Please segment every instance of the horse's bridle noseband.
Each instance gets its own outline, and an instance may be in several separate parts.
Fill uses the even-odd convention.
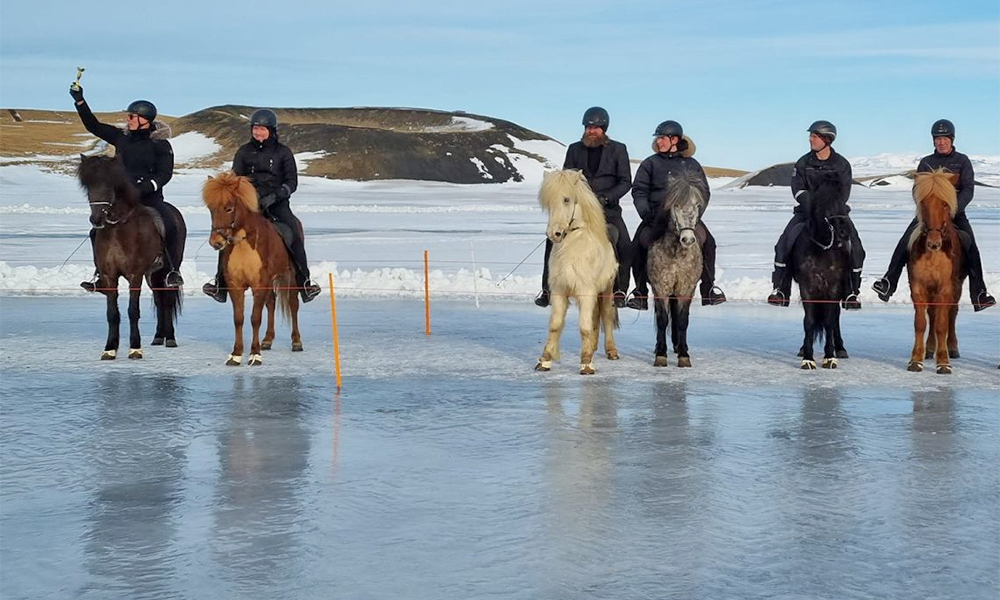
[[[569,231],[570,232],[579,229],[579,227],[572,227],[575,220],[575,212],[578,204],[576,200],[574,200],[573,209],[571,213],[571,217],[567,224],[566,228],[560,232],[559,239],[565,239]]]
[[[234,215],[234,219],[230,225],[221,227],[212,227],[211,230],[212,235],[216,233],[223,237],[227,245],[234,245],[246,239],[245,235],[241,237],[237,237],[236,233],[241,227],[237,224]],[[228,234],[224,233],[228,230]]]
[[[848,218],[848,215],[833,215],[824,217],[824,221],[827,225],[830,235],[830,239],[829,243],[825,245],[821,244],[813,238],[812,241],[824,251],[828,250],[833,247],[836,240],[835,230],[833,224],[829,222],[832,219],[837,219]]]
[[[115,206],[116,202],[98,201],[89,202],[90,206],[98,205],[102,205],[101,212],[102,217],[100,226],[94,226],[95,229],[100,229],[107,225],[113,226],[122,223],[126,222],[134,210],[134,207],[125,215],[112,220],[112,212]]]

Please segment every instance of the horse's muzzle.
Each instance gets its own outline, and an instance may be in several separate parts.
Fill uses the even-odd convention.
[[[690,231],[687,230],[682,233],[680,237],[680,241],[683,246],[689,246],[693,245],[696,241],[696,236]]]
[[[227,241],[225,237],[218,233],[212,233],[210,236],[209,243],[215,250],[219,250],[223,249],[227,245]]]
[[[927,237],[926,242],[926,247],[928,251],[935,252],[941,250],[943,243],[942,237],[939,233],[935,232],[931,232]]]

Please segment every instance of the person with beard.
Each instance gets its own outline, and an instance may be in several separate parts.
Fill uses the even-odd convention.
[[[822,180],[833,178],[839,182],[841,200],[848,214],[851,208],[847,205],[853,181],[851,165],[845,158],[834,151],[832,145],[837,135],[837,128],[830,121],[820,120],[815,122],[808,128],[810,151],[798,160],[793,170],[791,181],[791,191],[797,203],[793,210],[793,216],[780,236],[775,246],[774,270],[772,276],[774,289],[767,299],[768,304],[788,307],[791,288],[791,277],[786,265],[787,256],[791,251],[798,236],[805,228],[808,217],[808,205],[812,200],[812,194]],[[844,310],[861,310],[861,304],[859,299],[862,268],[865,257],[865,252],[853,221],[848,218],[851,228],[851,288],[841,303]]]
[[[237,150],[233,163],[232,169],[235,174],[249,178],[257,191],[259,204],[264,216],[279,224],[284,224],[292,231],[292,239],[289,246],[296,272],[296,285],[300,290],[303,302],[309,302],[320,294],[320,287],[311,280],[304,245],[301,222],[290,210],[289,198],[297,190],[297,169],[294,157],[290,149],[279,141],[277,128],[278,122],[276,114],[268,109],[261,109],[254,112],[250,119],[251,139]],[[216,278],[203,286],[203,292],[219,302],[225,302],[227,295],[220,252]]]
[[[609,114],[604,108],[596,106],[586,110],[583,116],[584,133],[581,140],[570,145],[565,156],[563,169],[576,169],[582,171],[591,189],[602,205],[619,268],[614,289],[614,302],[616,307],[624,307],[630,272],[631,254],[630,238],[622,216],[620,200],[631,188],[631,171],[626,145],[610,139],[606,135],[609,124]],[[548,307],[550,300],[548,277],[548,264],[553,242],[546,239],[542,279],[542,290],[534,301],[539,307]]]
[[[700,176],[702,194],[707,208],[711,193],[704,170],[698,161],[693,158],[696,148],[693,142],[683,134],[682,126],[676,121],[669,120],[661,123],[654,132],[653,154],[642,162],[637,170],[632,187],[633,202],[642,221],[637,229],[632,243],[633,251],[633,273],[636,286],[625,306],[637,310],[648,310],[648,289],[647,264],[648,250],[655,240],[651,238],[653,223],[667,195],[667,188],[671,178],[685,171]],[[726,300],[723,291],[715,285],[716,242],[703,221],[699,221],[697,236],[702,240],[703,268],[700,288],[703,306],[723,304]]]
[[[968,271],[970,296],[974,310],[978,312],[996,304],[995,298],[989,294],[984,280],[981,256],[969,221],[965,212],[973,197],[975,184],[973,167],[968,157],[954,148],[955,126],[948,119],[940,119],[932,125],[931,131],[935,152],[921,159],[916,172],[927,172],[943,168],[959,176],[956,185],[958,209],[953,219],[956,228],[967,236],[965,267]],[[895,248],[887,273],[872,285],[882,301],[887,302],[895,290],[903,269],[907,265],[909,240],[918,223],[917,219],[913,219]]]
[[[185,283],[174,264],[176,258],[179,265],[181,247],[172,213],[167,210],[169,206],[164,200],[163,189],[172,177],[174,165],[172,147],[167,138],[170,130],[165,124],[155,121],[157,109],[150,101],[136,100],[126,108],[126,129],[99,122],[84,99],[83,88],[77,83],[72,83],[69,92],[82,123],[87,131],[113,146],[117,157],[121,160],[127,174],[140,194],[140,203],[156,210],[161,216],[165,232],[163,255],[170,269],[166,276],[165,287],[177,288]],[[81,287],[90,292],[96,291],[99,274],[96,270],[93,280],[81,282]],[[91,229],[90,238],[93,245],[96,231]]]

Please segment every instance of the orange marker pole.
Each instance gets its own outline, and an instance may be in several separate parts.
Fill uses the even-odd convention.
[[[431,335],[430,316],[429,282],[429,253],[425,248],[424,255],[425,292],[425,321],[426,325],[425,330],[426,335]]]
[[[331,308],[331,317],[334,353],[336,380],[336,386],[338,393],[342,386],[340,358],[338,328],[337,324],[335,298],[334,278],[332,271],[329,275],[330,298]]]

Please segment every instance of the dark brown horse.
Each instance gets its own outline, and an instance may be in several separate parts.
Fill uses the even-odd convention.
[[[247,288],[252,289],[253,303],[251,318],[253,336],[248,365],[262,365],[261,351],[270,349],[275,336],[274,325],[275,304],[277,299],[283,313],[292,319],[292,351],[303,350],[297,319],[298,301],[294,265],[283,241],[275,226],[261,214],[255,189],[249,179],[227,172],[208,179],[203,187],[203,199],[211,214],[212,226],[209,242],[213,248],[222,251],[222,262],[225,279],[233,306],[235,329],[235,345],[225,364],[232,366],[241,365],[243,350],[244,296]],[[260,340],[259,333],[264,305],[268,307],[268,323],[264,341]]]
[[[121,162],[114,157],[81,157],[78,174],[81,185],[86,190],[91,211],[90,222],[95,230],[93,237],[94,260],[99,276],[96,288],[107,297],[108,339],[101,358],[107,360],[116,359],[119,343],[120,312],[118,306],[118,282],[123,276],[129,283],[129,304],[128,313],[130,324],[129,358],[138,359],[143,357],[139,327],[140,310],[138,302],[144,277],[152,290],[157,316],[157,325],[152,344],[177,347],[174,326],[181,309],[180,290],[167,288],[165,282],[169,261],[163,260],[164,242],[163,226],[156,210],[140,203],[138,191],[132,185]],[[175,207],[168,205],[177,231],[178,245],[172,258],[174,266],[179,269],[182,257],[186,228],[182,215]]]
[[[955,331],[958,303],[965,275],[962,268],[963,248],[958,232],[951,222],[957,210],[956,190],[954,186],[958,176],[942,169],[917,174],[913,189],[918,225],[911,238],[907,268],[912,299],[915,311],[915,339],[908,370],[916,372],[922,371],[924,358],[935,356],[937,374],[950,374],[952,370],[949,358],[959,358],[958,341]],[[929,321],[930,325],[925,346],[924,333]]]

